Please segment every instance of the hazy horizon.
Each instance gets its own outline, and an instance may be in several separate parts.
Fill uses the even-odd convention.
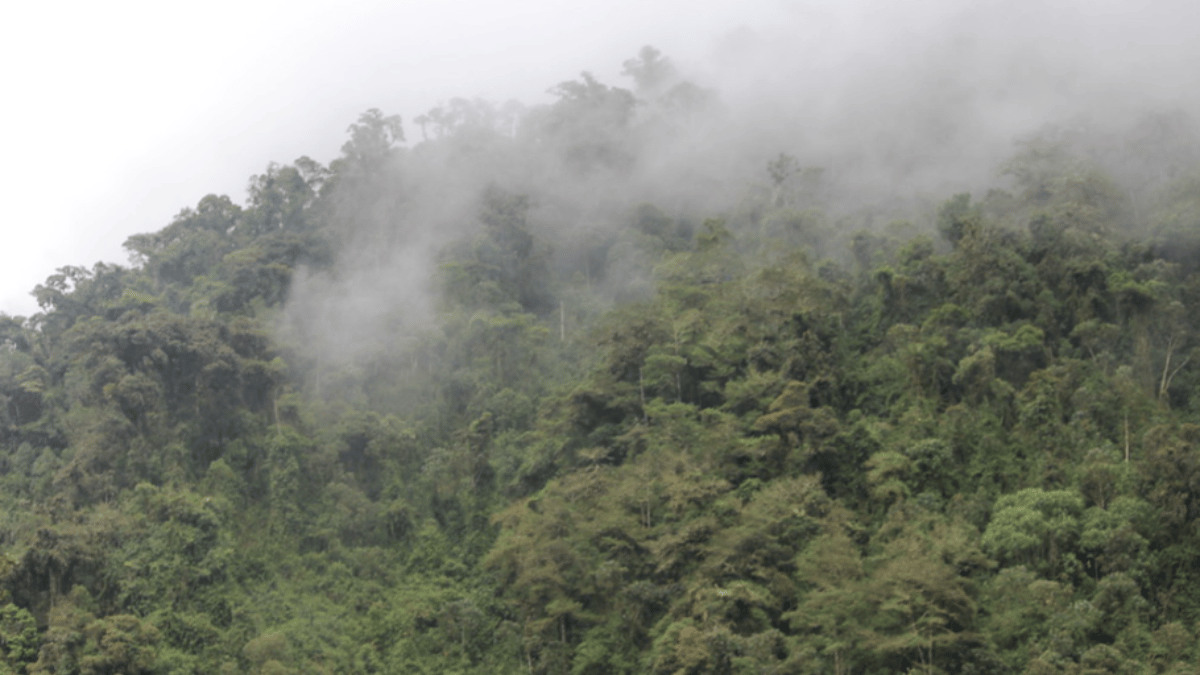
[[[846,3],[769,1],[711,4],[702,12],[683,2],[572,3],[569,7],[529,0],[498,5],[478,3],[268,2],[176,10],[139,2],[46,9],[30,6],[7,10],[3,54],[15,101],[3,114],[4,183],[17,207],[6,228],[11,256],[0,279],[0,312],[28,315],[38,310],[29,292],[59,266],[128,261],[121,245],[129,235],[157,230],[208,193],[227,194],[241,204],[249,176],[307,154],[323,164],[335,158],[348,126],[368,107],[402,115],[409,147],[422,140],[414,117],[454,97],[539,104],[551,100],[546,90],[587,70],[606,84],[632,88],[620,66],[646,44],[661,50],[687,79],[716,92],[737,129],[694,151],[704,155],[729,142],[753,161],[787,151],[814,165],[840,163],[883,185],[940,192],[987,181],[1017,138],[1049,123],[1125,126],[1151,110],[1196,115],[1196,48],[1189,34],[1200,9],[1184,2],[986,2],[963,6],[941,0],[905,6],[873,1]]]

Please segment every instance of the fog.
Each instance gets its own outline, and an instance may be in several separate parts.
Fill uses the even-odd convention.
[[[664,2],[550,3],[529,1],[504,3],[267,3],[174,14],[136,3],[55,22],[43,14],[8,23],[4,59],[17,75],[18,104],[1,119],[5,144],[20,153],[6,164],[4,182],[17,204],[4,229],[11,261],[0,280],[0,311],[28,314],[36,309],[25,294],[58,265],[125,260],[120,245],[128,234],[159,229],[180,209],[215,191],[244,199],[246,179],[273,161],[287,162],[305,154],[325,163],[336,157],[347,127],[368,107],[403,116],[410,173],[395,188],[412,197],[404,213],[372,226],[400,231],[395,248],[349,247],[334,274],[299,277],[289,311],[290,327],[316,344],[338,338],[311,332],[314,325],[356,325],[368,345],[401,314],[416,323],[429,306],[425,285],[437,247],[472,225],[481,190],[492,184],[533,196],[535,227],[591,227],[618,221],[632,204],[650,200],[674,214],[721,215],[766,177],[766,163],[783,152],[825,172],[832,210],[852,210],[873,201],[935,200],[1000,183],[998,167],[1020,140],[1054,125],[1087,140],[1089,151],[1133,183],[1142,174],[1193,162],[1200,73],[1194,32],[1200,13],[1195,3],[1082,0],[896,3],[883,1],[706,3]],[[633,90],[644,102],[654,99],[620,71],[644,44],[658,48],[675,69],[674,83],[690,82],[710,98],[683,122],[655,125],[653,105],[639,105],[635,160],[623,170],[575,176],[543,157],[534,161],[510,147],[465,162],[426,145],[416,117],[456,97],[522,105],[528,115],[556,99],[547,90],[588,70],[599,83]],[[1131,154],[1127,143],[1154,119],[1171,119],[1170,132]]]
[[[732,3],[695,12],[693,4],[672,0],[555,3],[529,0],[506,2],[411,0],[401,3],[378,0],[216,0],[198,5],[129,0],[100,4],[69,0],[62,3],[9,3],[0,13],[0,68],[5,86],[5,105],[0,108],[0,145],[6,152],[0,171],[7,207],[2,231],[8,256],[0,271],[0,312],[28,315],[38,310],[29,292],[59,267],[104,261],[126,264],[122,242],[131,234],[158,230],[207,193],[228,194],[240,203],[248,179],[272,161],[288,162],[305,154],[325,163],[337,156],[347,125],[372,106],[410,119],[454,96],[545,101],[547,88],[588,68],[614,78],[622,60],[648,42],[684,53],[686,45],[710,40],[735,25],[755,25],[774,2]]]

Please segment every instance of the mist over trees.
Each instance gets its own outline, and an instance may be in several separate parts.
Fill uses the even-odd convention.
[[[782,102],[769,122],[650,46],[623,62],[623,80],[608,84],[587,73],[553,86],[544,106],[454,98],[410,121],[372,108],[350,124],[339,156],[326,166],[305,156],[250,177],[245,204],[208,194],[160,230],[128,238],[131,266],[64,267],[34,290],[41,312],[0,322],[0,673],[807,673],[1182,673],[1196,670],[1199,410],[1200,144],[1190,111],[1171,106],[1100,118],[1048,117],[998,143],[978,100],[950,79],[875,114],[857,131],[789,125]]]

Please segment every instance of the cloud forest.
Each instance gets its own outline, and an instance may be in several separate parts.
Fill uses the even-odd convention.
[[[128,238],[129,265],[64,266],[33,290],[41,312],[0,319],[0,674],[389,673],[563,674],[922,673],[1191,673],[1200,668],[1200,310],[1200,133],[1186,109],[1148,107],[1108,116],[1049,116],[1010,136],[978,115],[989,104],[942,80],[891,108],[826,126],[762,116],[648,47],[625,62],[619,83],[584,74],[553,86],[544,105],[453,99],[409,121],[373,108],[352,122],[336,160],[272,163],[249,179],[245,202],[207,194],[159,230]]]

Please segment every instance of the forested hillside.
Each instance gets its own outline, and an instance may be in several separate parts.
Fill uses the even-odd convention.
[[[629,89],[584,77],[554,87],[555,102],[534,108],[456,99],[409,123],[372,109],[352,124],[340,156],[326,166],[306,157],[251,177],[245,204],[209,194],[158,231],[129,238],[130,266],[65,267],[34,290],[41,313],[0,321],[0,673],[665,673],[1190,673],[1199,669],[1200,571],[1200,144],[1186,116],[1152,113],[1119,130],[1055,126],[1016,140],[991,185],[960,193],[868,191],[849,163],[823,167],[783,151],[707,156],[691,142],[720,134],[721,95],[686,80],[650,48],[625,64]]]

